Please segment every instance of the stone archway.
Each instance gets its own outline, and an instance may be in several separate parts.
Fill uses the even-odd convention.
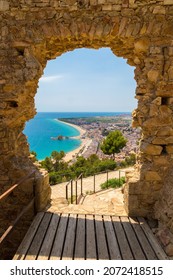
[[[126,58],[129,64],[136,67],[135,78],[137,83],[136,94],[138,101],[138,107],[133,114],[133,125],[142,127],[142,136],[138,161],[134,174],[129,174],[124,194],[126,209],[130,215],[155,216],[173,229],[173,218],[172,214],[173,206],[173,196],[171,192],[172,184],[170,184],[169,191],[171,195],[168,200],[164,187],[165,177],[169,182],[170,171],[173,165],[173,48],[172,40],[173,32],[173,5],[171,0],[148,1],[128,0],[64,0],[16,1],[0,0],[0,15],[1,19],[0,26],[1,33],[0,54],[1,65],[0,78],[0,96],[1,100],[0,107],[0,152],[1,156],[0,169],[0,184],[2,190],[35,167],[29,159],[29,151],[26,139],[22,132],[26,121],[32,118],[35,114],[34,97],[37,89],[38,81],[42,74],[48,60],[53,59],[65,52],[81,47],[90,48],[110,47],[115,55]],[[47,181],[38,173],[38,199],[40,203],[40,210],[49,200],[50,193]],[[164,204],[165,214],[160,215]],[[27,191],[23,187],[24,197]]]

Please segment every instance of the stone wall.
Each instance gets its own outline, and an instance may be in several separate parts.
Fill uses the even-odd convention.
[[[34,97],[37,90],[38,81],[42,74],[48,60],[53,59],[68,51],[83,47],[97,49],[103,47],[109,47],[115,55],[125,58],[129,65],[135,66],[135,78],[137,83],[136,94],[138,101],[138,107],[133,113],[133,125],[142,127],[142,135],[137,165],[133,174],[129,173],[124,195],[127,210],[130,215],[139,215],[156,217],[172,229],[172,215],[161,215],[163,204],[172,214],[173,204],[169,202],[165,190],[171,188],[172,184],[165,185],[171,175],[170,171],[173,165],[173,42],[173,5],[172,0],[64,0],[58,1],[54,0],[0,0],[0,142],[0,186],[2,191],[6,189],[13,183],[31,170],[36,168],[29,159],[29,150],[26,138],[22,133],[26,121],[34,117],[35,113]],[[39,180],[38,187],[42,192],[37,197],[40,205],[46,204],[50,196],[48,186],[42,186]],[[169,191],[169,201],[173,199],[173,194]]]

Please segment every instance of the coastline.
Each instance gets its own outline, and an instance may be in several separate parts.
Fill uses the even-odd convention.
[[[79,126],[69,123],[62,121],[58,119],[55,119],[59,122],[63,123],[72,127],[78,130],[80,134],[79,136],[74,136],[73,138],[81,140],[81,145],[77,148],[67,153],[66,154],[64,158],[64,161],[68,162],[69,161],[76,157],[79,154],[81,154],[82,155],[85,150],[86,152],[86,150],[90,145],[92,141],[90,138],[86,138],[82,139],[82,137],[86,132],[86,130],[85,130]],[[81,149],[83,151],[80,153]]]
[[[74,128],[79,131],[80,135],[78,136],[74,136],[70,138],[81,139],[81,137],[84,133],[85,135],[86,130],[85,130],[82,128],[76,125],[63,121],[62,121],[58,119],[56,119],[58,122],[63,123],[66,125],[68,125]]]

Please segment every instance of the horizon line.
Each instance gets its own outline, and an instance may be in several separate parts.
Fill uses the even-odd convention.
[[[133,111],[37,111],[37,113],[130,113]]]

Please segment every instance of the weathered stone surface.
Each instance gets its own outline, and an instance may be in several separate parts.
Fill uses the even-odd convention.
[[[166,150],[168,154],[173,154],[173,145],[168,145],[167,147],[166,145]]]
[[[157,7],[154,7],[153,13],[156,14],[165,14],[166,12],[166,11],[165,7],[159,6],[155,6]]]
[[[0,0],[0,12],[6,11],[9,10],[9,1],[5,0]]]
[[[146,171],[145,176],[146,181],[161,181],[161,178],[159,174],[157,173],[159,172],[151,171]]]
[[[173,66],[171,66],[168,71],[169,80],[173,80]]]
[[[171,257],[173,256],[173,244],[171,243],[167,245],[165,249],[166,254]]]
[[[164,0],[164,5],[172,5],[172,3],[173,5],[172,0]]]
[[[149,81],[155,83],[157,82],[159,76],[159,72],[156,70],[151,70],[147,73],[148,79]]]
[[[161,146],[157,145],[150,144],[145,142],[142,142],[141,147],[140,147],[142,152],[150,155],[156,155],[154,156],[159,155],[160,155],[162,151],[163,148]]]
[[[170,127],[162,127],[159,131],[158,129],[157,136],[168,136],[173,135],[173,129]]]
[[[156,235],[160,240],[163,245],[166,246],[170,243],[169,230],[168,232],[167,228],[166,228],[159,230]]]
[[[135,46],[135,51],[138,53],[146,53],[148,51],[149,45],[149,40],[147,39],[142,39],[138,40],[136,43],[135,41],[134,48]]]

